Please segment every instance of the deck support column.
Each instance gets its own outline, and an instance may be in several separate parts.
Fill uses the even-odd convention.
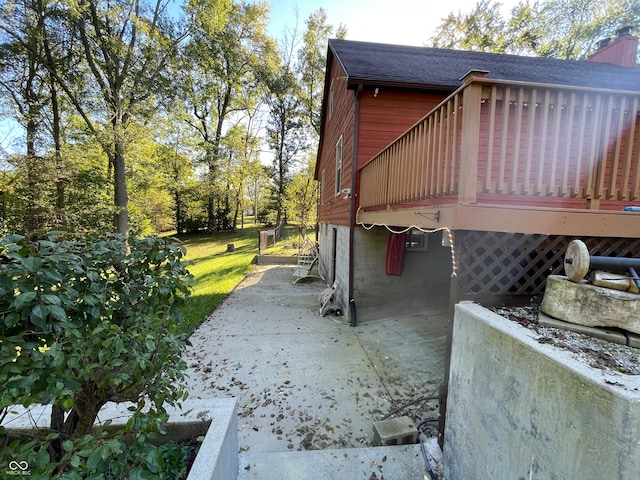
[[[463,92],[460,173],[458,190],[459,194],[459,204],[471,204],[476,203],[478,176],[478,164],[482,84],[472,83],[475,78],[484,78],[488,72],[471,70],[461,79],[466,87]]]

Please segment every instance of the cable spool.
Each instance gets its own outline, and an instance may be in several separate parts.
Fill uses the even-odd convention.
[[[590,259],[588,248],[587,248],[585,243],[580,240],[572,240],[568,245],[564,261],[564,268],[566,276],[572,281],[578,283],[585,277],[589,269]]]

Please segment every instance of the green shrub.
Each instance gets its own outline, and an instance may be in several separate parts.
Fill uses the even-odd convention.
[[[3,435],[5,445],[0,444],[0,469],[5,468],[9,461],[28,462],[34,478],[162,478],[170,456],[163,449],[150,446],[150,440],[161,432],[167,417],[164,405],[176,405],[187,396],[181,382],[186,365],[180,356],[188,343],[187,336],[177,332],[181,317],[180,307],[188,297],[189,274],[182,259],[186,251],[177,240],[157,237],[124,239],[119,236],[78,240],[65,239],[61,233],[53,233],[43,240],[32,242],[21,236],[7,236],[0,240],[0,414],[10,405],[51,404],[50,430],[44,434],[33,431],[33,440],[11,440]],[[132,402],[132,415],[125,428],[116,433],[90,434],[99,410],[106,402]]]

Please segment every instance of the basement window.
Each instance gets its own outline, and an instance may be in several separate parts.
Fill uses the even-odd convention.
[[[412,229],[405,233],[405,250],[419,252],[419,251],[424,252],[428,250],[428,234],[417,229]]]

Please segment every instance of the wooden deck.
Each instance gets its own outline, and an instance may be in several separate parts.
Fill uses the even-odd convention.
[[[364,224],[413,225],[429,228],[447,227],[453,230],[469,230],[585,236],[640,237],[640,213],[622,212],[623,207],[640,204],[640,93],[537,84],[511,83],[484,78],[483,72],[470,72],[461,87],[404,134],[360,169],[359,209],[357,221]]]

